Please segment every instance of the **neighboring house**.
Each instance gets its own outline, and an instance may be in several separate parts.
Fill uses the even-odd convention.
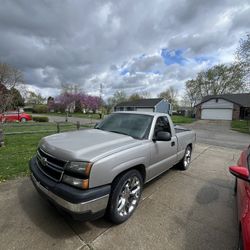
[[[188,116],[192,116],[193,115],[193,111],[191,107],[178,107],[176,111],[176,115],[180,115],[188,117]]]
[[[152,98],[150,99],[142,99],[131,101],[123,102],[118,104],[114,107],[114,111],[132,111],[151,112],[160,112],[165,113],[172,114],[172,108],[170,103],[163,98]]]
[[[250,119],[250,93],[244,93],[240,94],[228,94],[212,96],[208,96],[204,97],[200,103],[196,105],[196,118],[199,119],[223,120],[233,120],[246,119]]]

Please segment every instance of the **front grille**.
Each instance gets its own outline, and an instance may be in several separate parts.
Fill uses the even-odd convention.
[[[37,164],[41,172],[42,172],[47,176],[52,179],[58,182],[61,181],[62,175],[63,175],[64,167],[67,162],[59,159],[49,154],[40,148],[39,148],[37,152]]]

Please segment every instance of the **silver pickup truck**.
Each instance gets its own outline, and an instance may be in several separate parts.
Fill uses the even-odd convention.
[[[110,115],[92,129],[69,132],[44,137],[40,142],[36,154],[30,161],[31,178],[37,190],[60,209],[70,214],[73,218],[82,220],[99,218],[106,213],[114,223],[122,223],[130,217],[136,208],[141,196],[143,185],[175,165],[184,170],[189,167],[192,152],[195,140],[195,133],[187,129],[174,126],[169,115],[161,113],[123,112],[115,112]]]

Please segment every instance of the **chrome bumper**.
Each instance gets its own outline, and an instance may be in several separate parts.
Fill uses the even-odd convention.
[[[108,202],[109,198],[108,194],[99,198],[95,199],[85,202],[75,204],[67,201],[48,190],[39,183],[36,179],[33,174],[31,174],[31,178],[34,184],[38,190],[39,190],[49,198],[53,201],[60,206],[73,213],[81,214],[85,213],[90,212],[93,214],[106,209]]]

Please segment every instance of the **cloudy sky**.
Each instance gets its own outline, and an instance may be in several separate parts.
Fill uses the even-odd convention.
[[[235,50],[241,37],[244,37],[250,26],[250,4],[248,0],[152,0],[134,1],[130,0],[118,1],[68,0],[62,1],[52,0],[0,0],[0,61],[10,64],[22,70],[29,88],[39,92],[46,96],[59,94],[61,84],[78,84],[86,93],[99,95],[99,85],[103,83],[103,94],[105,99],[118,90],[124,90],[128,94],[145,91],[154,97],[169,86],[174,85],[183,93],[185,81],[192,78],[201,70],[218,63],[227,63],[233,60]]]

